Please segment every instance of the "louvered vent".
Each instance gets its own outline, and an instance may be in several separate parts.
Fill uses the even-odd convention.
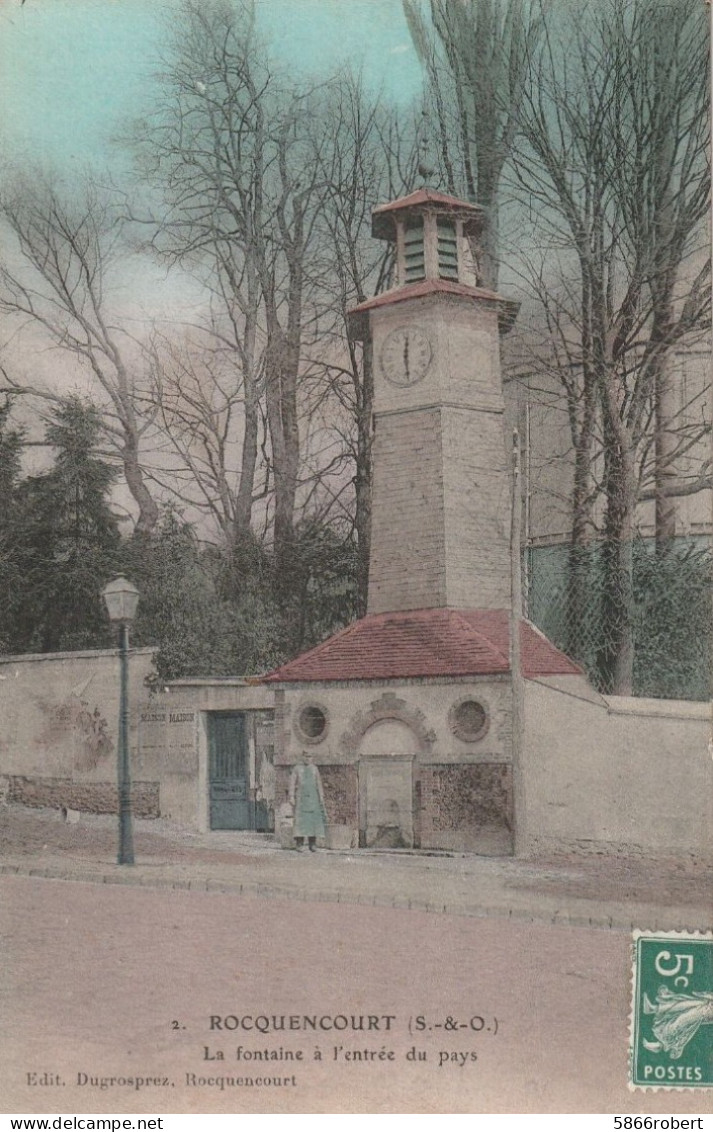
[[[439,218],[437,222],[438,266],[439,278],[458,281],[458,262],[456,232],[454,223],[446,219]]]
[[[404,239],[405,279],[405,283],[412,283],[425,279],[424,231],[422,218],[418,218],[410,223],[406,229]]]

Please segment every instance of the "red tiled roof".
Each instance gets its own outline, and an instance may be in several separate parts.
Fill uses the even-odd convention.
[[[388,304],[425,296],[435,293],[443,293],[474,298],[487,299],[502,302],[508,302],[501,295],[490,290],[441,279],[427,279],[416,283],[391,289],[363,302],[350,310],[347,314],[354,314]]]
[[[371,310],[389,305],[438,293],[488,300],[498,303],[498,315],[501,334],[507,334],[511,328],[519,311],[520,304],[490,290],[441,279],[428,279],[412,284],[393,288],[361,303],[347,312],[351,322],[352,332],[359,336],[368,334],[368,322],[363,316]]]
[[[431,203],[445,205],[462,212],[468,212],[481,215],[485,209],[480,205],[468,202],[454,196],[431,189],[421,188],[405,196],[378,206],[374,209],[372,214],[374,218],[396,211]]]
[[[263,678],[267,682],[316,682],[505,674],[509,671],[509,622],[507,610],[466,610],[431,609],[368,615]],[[581,670],[528,621],[521,622],[521,651],[523,674],[529,678],[543,675],[580,674]]]

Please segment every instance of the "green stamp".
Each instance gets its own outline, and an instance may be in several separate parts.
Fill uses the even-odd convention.
[[[633,946],[630,1087],[697,1088],[713,1087],[713,938],[711,934],[674,932],[653,933],[635,932]]]

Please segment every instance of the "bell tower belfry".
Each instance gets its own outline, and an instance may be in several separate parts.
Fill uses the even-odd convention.
[[[420,609],[506,609],[510,603],[510,474],[506,449],[499,338],[513,323],[518,306],[479,285],[478,239],[483,223],[482,208],[432,190],[422,189],[373,211],[372,234],[395,245],[394,287],[350,311],[352,334],[372,342],[374,374],[374,426],[372,522],[368,610],[369,614]]]

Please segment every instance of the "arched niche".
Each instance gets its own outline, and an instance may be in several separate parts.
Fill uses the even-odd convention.
[[[359,747],[359,757],[400,756],[413,757],[418,755],[420,748],[419,740],[411,727],[401,720],[393,719],[384,719],[373,724],[364,732]]]
[[[394,693],[388,692],[371,702],[367,709],[352,717],[349,728],[341,737],[342,752],[348,757],[355,759],[368,753],[361,744],[384,743],[391,737],[400,744],[404,743],[408,734],[409,749],[407,753],[411,756],[423,757],[431,753],[435,739],[435,732],[428,728],[428,721],[423,712]],[[377,730],[377,724],[392,724],[391,732],[381,732]],[[372,751],[372,755],[382,752]],[[365,738],[370,732],[370,739]]]

